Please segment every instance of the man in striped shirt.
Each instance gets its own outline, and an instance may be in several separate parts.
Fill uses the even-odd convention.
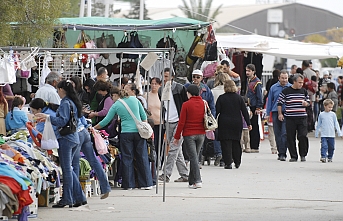
[[[302,88],[304,81],[304,77],[299,74],[294,76],[293,85],[285,89],[280,93],[278,101],[278,120],[283,121],[286,117],[286,122],[287,144],[291,158],[289,161],[292,162],[297,162],[298,156],[296,145],[296,135],[299,142],[298,144],[299,152],[300,157],[302,162],[306,161],[306,157],[308,152],[309,145],[307,135],[307,118],[306,107],[310,105],[309,97],[306,90]],[[285,112],[283,116],[282,109],[282,105],[285,104]]]

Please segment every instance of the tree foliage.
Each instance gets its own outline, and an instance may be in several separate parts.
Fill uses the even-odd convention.
[[[33,0],[2,0],[0,6],[0,45],[5,46],[11,45],[26,46],[40,46],[44,44],[48,38],[51,38],[56,24],[56,19],[61,17],[62,12],[69,11],[70,0],[45,0],[41,1]]]
[[[304,42],[319,43],[328,43],[329,41],[325,36],[318,34],[314,34],[312,35],[307,36],[304,38]]]
[[[339,43],[343,43],[343,28],[337,28],[339,29],[334,28],[332,29],[327,30],[326,34],[331,41]]]
[[[131,6],[131,9],[130,9],[128,14],[123,16],[126,18],[133,19],[139,19],[140,17],[140,0],[120,0],[124,2],[129,2]],[[150,20],[150,18],[148,16],[148,9],[147,11],[146,6],[144,3],[144,8],[143,19],[146,20]]]
[[[190,18],[202,21],[212,21],[221,13],[220,8],[221,8],[223,4],[219,6],[213,11],[212,15],[210,15],[210,11],[212,7],[213,0],[206,0],[205,5],[203,5],[203,1],[202,0],[196,1],[198,0],[189,0],[189,4],[187,4],[186,0],[182,0],[183,4],[183,6],[178,6],[179,9],[182,10],[187,17]]]

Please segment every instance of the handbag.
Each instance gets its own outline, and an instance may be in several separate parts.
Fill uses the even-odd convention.
[[[130,42],[128,41],[128,37],[125,35],[124,35],[121,41],[118,45],[118,48],[129,48]],[[117,53],[116,56],[119,59],[121,59],[121,53]],[[123,58],[128,58],[129,54],[123,54]]]
[[[211,112],[210,108],[208,107],[208,103],[204,100],[205,113],[204,114],[204,126],[205,130],[209,130],[211,131],[215,130],[218,126],[216,119],[214,117]]]
[[[41,148],[45,150],[50,150],[54,149],[59,148],[59,145],[55,134],[51,123],[50,116],[46,119],[45,123],[42,137],[41,144]]]
[[[70,116],[69,120],[65,126],[60,128],[59,131],[59,132],[61,136],[65,136],[76,132],[77,124],[77,120],[74,115],[74,112],[73,107],[69,101],[70,107]]]
[[[206,49],[206,44],[202,42],[198,42],[194,49],[192,53],[192,56],[198,57],[200,58],[204,58]]]
[[[139,40],[138,33],[135,31],[134,31],[130,33],[130,37],[129,48],[143,48],[143,46]],[[129,53],[128,58],[132,59],[136,59],[140,56],[137,54],[130,54]]]
[[[149,139],[152,135],[153,134],[153,130],[149,123],[141,121],[138,120],[132,112],[128,105],[127,106],[126,102],[121,99],[118,99],[125,107],[128,111],[135,122],[136,126],[141,137],[141,138],[145,139]]]
[[[137,64],[134,62],[127,61],[122,63],[122,74],[125,74],[136,73],[137,69]],[[111,72],[114,74],[120,74],[120,62],[119,62],[112,64],[112,68]]]
[[[93,127],[92,130],[92,134],[94,138],[94,142],[96,150],[99,155],[103,155],[108,153],[108,149],[103,139],[98,131],[96,131]]]

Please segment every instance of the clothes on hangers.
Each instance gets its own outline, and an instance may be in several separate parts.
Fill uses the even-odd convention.
[[[164,71],[165,68],[170,68],[170,64],[171,64],[169,59],[163,59],[163,58],[161,59],[156,61],[150,69],[149,72],[149,77],[151,78],[156,77],[162,79],[162,75]]]

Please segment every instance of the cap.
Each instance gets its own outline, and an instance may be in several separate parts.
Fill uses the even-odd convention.
[[[192,73],[192,75],[198,75],[203,76],[203,74],[201,70],[196,69],[196,71],[195,69]]]

